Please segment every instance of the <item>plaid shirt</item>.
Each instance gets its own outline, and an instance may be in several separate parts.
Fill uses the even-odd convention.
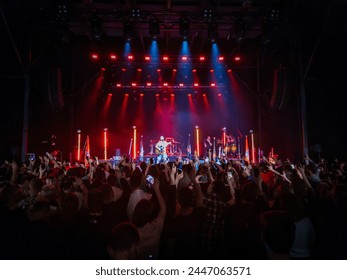
[[[226,214],[227,210],[227,206],[226,202],[222,201],[217,195],[212,193],[213,194],[207,194],[204,201],[207,212],[203,228],[202,236],[203,242],[203,248],[208,251],[216,249],[221,247],[224,243],[224,227]]]

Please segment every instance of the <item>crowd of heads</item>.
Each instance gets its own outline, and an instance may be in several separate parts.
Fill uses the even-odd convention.
[[[0,259],[347,259],[347,242],[345,238],[347,231],[347,165],[335,158],[332,162],[321,160],[315,162],[306,156],[300,163],[293,163],[289,160],[263,158],[259,163],[249,163],[242,160],[186,160],[179,158],[172,162],[158,164],[134,161],[126,156],[117,162],[111,161],[100,162],[97,158],[86,158],[84,162],[61,162],[51,153],[25,163],[3,162],[0,168]]]

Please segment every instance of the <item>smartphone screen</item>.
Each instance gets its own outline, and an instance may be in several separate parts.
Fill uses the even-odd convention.
[[[151,187],[154,183],[154,179],[153,176],[149,175],[148,174],[146,178],[147,186]]]

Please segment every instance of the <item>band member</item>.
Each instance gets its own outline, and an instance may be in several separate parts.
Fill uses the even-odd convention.
[[[160,140],[155,146],[157,157],[157,164],[161,162],[167,162],[167,158],[168,158],[166,150],[167,146],[171,144],[171,142],[169,142],[165,141],[163,136],[160,136]]]
[[[212,140],[210,136],[207,136],[207,137],[204,142],[204,146],[205,150],[204,154],[206,157],[210,157],[211,153],[212,153],[213,145]]]

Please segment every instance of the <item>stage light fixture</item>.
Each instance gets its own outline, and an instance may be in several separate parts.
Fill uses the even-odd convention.
[[[142,72],[142,69],[140,68],[137,69],[138,72]]]
[[[217,85],[215,83],[211,83],[210,85],[211,87],[215,87]]]
[[[194,87],[198,87],[199,85],[199,83],[194,83]]]
[[[151,21],[150,19],[149,26],[149,34],[151,35],[152,39],[156,39],[160,34],[160,23],[158,19],[152,19]]]
[[[216,21],[211,21],[210,23],[209,21],[208,28],[208,38],[211,42],[215,42],[218,38],[218,25]]]
[[[241,59],[241,57],[239,56],[235,56],[234,59],[234,61],[240,61]]]
[[[182,87],[185,85],[183,83],[179,83],[179,86]]]
[[[118,88],[120,88],[122,85],[119,83],[117,83],[116,86]]]
[[[199,59],[199,61],[205,61],[205,56],[200,56]]]
[[[145,56],[145,61],[150,61],[151,59],[151,57],[149,56]]]
[[[214,69],[210,69],[210,73],[213,73],[214,71]]]
[[[198,71],[194,68],[193,70],[192,68],[192,72],[196,73],[194,72]]]
[[[182,56],[182,61],[187,61],[188,59],[188,57],[186,56]]]
[[[161,69],[159,68],[158,67],[157,72],[161,72]]]
[[[168,83],[163,83],[163,86],[166,87],[168,86]]]
[[[148,87],[152,86],[152,83],[151,82],[147,82],[146,84]]]
[[[134,24],[132,21],[128,21],[128,20],[123,22],[123,35],[128,41],[135,37]]]
[[[224,61],[224,56],[219,56],[218,59],[218,61]]]
[[[90,18],[90,36],[93,42],[94,41],[101,41],[102,37],[103,39],[104,32],[102,24],[102,19],[94,12],[93,12]]]
[[[180,19],[180,25],[179,30],[180,34],[185,41],[188,37],[190,32],[190,23],[186,16],[182,16]]]
[[[99,58],[99,54],[95,53],[91,53],[91,59],[94,60],[98,60]]]
[[[134,56],[130,54],[130,55],[127,56],[128,60],[132,61],[133,59],[134,61]]]
[[[109,58],[111,59],[109,60],[116,60],[117,58],[118,57],[114,54],[110,54]]]
[[[163,61],[165,61],[165,62],[169,60],[169,57],[167,56],[163,56]]]
[[[137,83],[133,82],[131,84],[132,87],[136,87],[137,85]]]

